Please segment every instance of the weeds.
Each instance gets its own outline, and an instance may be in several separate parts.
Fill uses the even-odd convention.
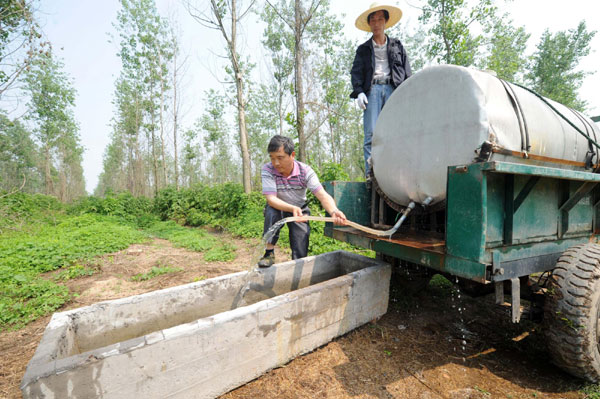
[[[600,399],[600,384],[587,383],[581,390],[581,392],[585,395],[584,399]]]
[[[175,268],[166,266],[162,267],[158,267],[154,266],[150,271],[151,272],[136,274],[130,280],[139,282],[140,281],[146,281],[158,276],[183,271],[183,268]]]
[[[148,227],[146,231],[152,235],[161,238],[166,239],[172,242],[174,246],[188,249],[200,252],[205,252],[204,257],[205,261],[231,261],[236,258],[235,247],[227,243],[222,243],[216,238],[210,235],[205,231],[201,229],[197,229],[187,228],[179,225],[173,221],[166,221],[164,222],[157,222]]]
[[[0,330],[19,328],[32,321],[56,310],[71,298],[69,290],[59,282],[93,273],[93,270],[74,263],[99,255],[123,249],[135,242],[141,242],[147,240],[147,235],[129,226],[120,224],[118,220],[112,217],[97,215],[68,216],[50,200],[43,198],[19,201],[12,209],[33,216],[31,224],[23,224],[21,229],[5,233],[0,236]],[[41,273],[64,268],[54,279],[46,279]],[[41,202],[40,209],[24,208],[25,204],[34,204]]]
[[[91,276],[97,271],[92,268],[85,267],[79,264],[76,264],[68,268],[59,272],[54,278],[57,281],[65,281],[85,276]]]

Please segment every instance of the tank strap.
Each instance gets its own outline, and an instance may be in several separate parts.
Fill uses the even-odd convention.
[[[560,117],[564,120],[579,133],[592,143],[595,147],[600,149],[600,145],[593,139],[576,126],[567,118],[560,112],[542,96],[533,90],[521,85],[515,83],[513,84],[517,86],[532,93],[548,106],[552,110]]]
[[[583,125],[585,129],[586,134],[591,137],[593,135],[595,140],[597,140],[596,134],[594,129],[584,117],[576,110],[569,108],[569,109],[579,120]],[[594,148],[591,142],[588,139],[588,144],[589,150],[586,156],[585,164],[587,169],[593,168],[594,161],[594,157],[597,157],[597,153]],[[591,134],[589,133],[591,129]]]
[[[521,135],[521,149],[525,156],[524,155],[525,159],[530,150],[530,144],[528,128],[526,119],[521,107],[518,97],[509,83],[502,79],[498,78],[501,82],[507,94],[510,99],[518,121]]]

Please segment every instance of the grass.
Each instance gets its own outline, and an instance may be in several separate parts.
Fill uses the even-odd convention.
[[[199,252],[204,252],[204,259],[209,262],[221,261],[226,262],[236,259],[236,247],[226,242],[222,242],[202,229],[182,227],[173,221],[164,221],[151,224],[146,230],[150,235],[160,238],[169,240],[175,246]]]
[[[80,277],[89,276],[93,275],[96,271],[95,269],[86,267],[79,264],[74,264],[68,268],[57,273],[54,278],[57,281],[65,281],[73,279]]]
[[[133,243],[147,240],[147,235],[130,226],[120,224],[118,219],[109,216],[95,215],[67,216],[59,210],[52,215],[45,214],[46,219],[35,218],[35,224],[22,224],[19,229],[6,231],[0,237],[0,330],[17,329],[38,318],[54,311],[73,297],[61,282],[84,275],[90,275],[94,271],[75,263],[90,259],[98,255],[124,249]],[[63,268],[52,280],[43,273]]]
[[[174,273],[179,272],[184,270],[181,268],[175,268],[166,266],[162,267],[158,267],[154,266],[150,271],[146,273],[142,273],[134,275],[131,279],[133,281],[146,281],[161,275]]]

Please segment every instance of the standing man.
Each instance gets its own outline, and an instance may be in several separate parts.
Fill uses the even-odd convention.
[[[262,182],[262,192],[267,201],[264,211],[264,226],[263,235],[278,221],[285,217],[311,215],[307,205],[306,190],[310,189],[325,209],[334,219],[334,224],[345,225],[346,217],[336,206],[334,199],[324,190],[312,168],[304,163],[295,160],[294,144],[290,138],[276,135],[269,141],[268,150],[271,162],[263,165],[261,172]],[[290,246],[292,250],[292,259],[307,257],[310,231],[310,227],[307,222],[290,222],[288,225]],[[279,231],[266,245],[265,253],[258,263],[258,267],[270,267],[274,262],[274,247],[279,237]]]
[[[353,91],[349,97],[357,99],[358,106],[364,111],[363,119],[364,125],[364,149],[365,173],[368,183],[370,179],[370,167],[368,161],[370,157],[372,137],[377,119],[385,103],[395,89],[406,79],[411,76],[411,70],[407,54],[400,40],[388,37],[383,31],[396,24],[402,16],[402,12],[399,8],[381,3],[375,2],[357,18],[355,24],[358,29],[373,33],[372,37],[358,47],[356,53],[351,71],[351,79]]]

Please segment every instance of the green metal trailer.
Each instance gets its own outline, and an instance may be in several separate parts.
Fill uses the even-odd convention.
[[[352,228],[327,224],[325,230],[327,236],[375,251],[378,256],[404,268],[420,268],[428,271],[425,276],[440,273],[456,281],[469,293],[495,292],[497,304],[505,304],[505,293],[510,296],[512,322],[519,322],[521,315],[521,298],[528,299],[543,311],[543,321],[550,351],[556,364],[572,374],[593,381],[600,381],[600,247],[596,244],[600,218],[600,174],[591,172],[536,165],[501,162],[481,162],[467,165],[450,166],[447,170],[447,196],[445,202],[427,209],[415,209],[398,232],[391,237],[376,237]],[[348,218],[358,223],[384,229],[394,224],[398,207],[386,202],[385,194],[367,188],[364,182],[326,182],[325,187]]]

